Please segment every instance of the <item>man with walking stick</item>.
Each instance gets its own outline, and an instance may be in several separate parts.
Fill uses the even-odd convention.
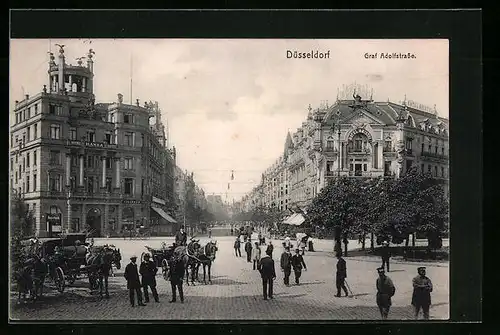
[[[342,254],[341,253],[337,253],[336,255],[338,260],[337,264],[336,281],[337,294],[334,296],[339,297],[341,297],[341,288],[345,293],[346,298],[349,294],[345,284],[345,280],[347,276],[347,272],[346,261],[342,258]]]

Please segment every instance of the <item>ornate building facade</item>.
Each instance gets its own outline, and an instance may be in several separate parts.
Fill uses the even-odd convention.
[[[371,98],[372,94],[366,87],[352,85],[345,88],[333,105],[324,104],[316,109],[309,108],[307,118],[293,134],[288,133],[285,143],[285,152],[279,163],[265,171],[261,184],[242,200],[242,208],[252,208],[257,203],[262,203],[266,206],[272,206],[276,201],[276,194],[282,190],[275,187],[275,176],[286,171],[285,194],[288,198],[286,209],[304,209],[330,180],[340,177],[364,178],[385,176],[398,178],[413,166],[443,181],[448,193],[448,152],[449,148],[448,137],[449,124],[447,119],[439,117],[435,108],[426,107],[405,99],[399,103],[389,102],[376,102]],[[264,192],[263,201],[257,200],[259,189],[271,190]]]
[[[123,103],[123,96],[119,93],[115,102],[95,104],[93,62],[94,53],[92,49],[88,51],[86,67],[80,57],[77,66],[65,63],[64,48],[60,46],[57,65],[54,54],[50,54],[49,69],[49,87],[44,86],[43,91],[32,97],[28,96],[22,101],[15,101],[15,121],[11,123],[10,166],[10,186],[20,194],[35,213],[36,231],[40,237],[66,232],[89,230],[96,236],[119,234],[122,230],[156,226],[157,233],[170,233],[176,221],[170,215],[173,209],[173,169],[175,165],[175,150],[168,149],[157,103],[150,103],[130,105]]]

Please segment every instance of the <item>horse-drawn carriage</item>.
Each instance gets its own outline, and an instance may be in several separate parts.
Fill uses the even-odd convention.
[[[155,249],[148,246],[145,246],[151,256],[152,261],[155,263],[156,267],[162,267],[162,274],[165,279],[169,278],[168,277],[168,271],[169,267],[168,262],[174,254],[175,248],[174,246],[167,246],[163,241],[161,249]],[[141,253],[141,263],[144,259],[146,252]]]
[[[200,265],[203,267],[203,282],[206,283],[207,267],[208,269],[208,279],[211,283],[211,265],[215,259],[216,251],[218,250],[216,242],[210,241],[203,247],[199,244],[199,240],[192,238],[187,246],[167,246],[164,242],[161,249],[155,249],[148,246],[145,246],[151,256],[157,267],[162,267],[162,275],[165,280],[169,280],[170,262],[175,258],[181,259],[184,264],[186,275],[186,282],[189,286],[189,270],[191,270],[191,283],[194,284],[195,279],[198,279],[198,273]],[[144,259],[145,251],[141,255],[141,261]]]
[[[119,269],[121,257],[118,249],[107,246],[101,247],[96,247],[85,243],[87,234],[67,234],[57,238],[48,238],[32,239],[22,242],[24,258],[23,271],[24,276],[20,276],[19,279],[24,281],[25,287],[33,288],[34,299],[38,297],[38,292],[42,296],[44,283],[47,278],[54,284],[56,289],[62,293],[66,286],[66,282],[71,285],[79,278],[89,277],[91,289],[95,288],[97,284],[97,280],[92,279],[100,278],[103,264],[110,263],[115,263]],[[111,254],[106,259],[106,254]]]

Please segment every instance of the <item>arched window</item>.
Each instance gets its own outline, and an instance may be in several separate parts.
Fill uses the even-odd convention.
[[[365,134],[357,133],[359,134],[355,134],[352,139],[352,151],[356,152],[360,152],[365,150],[368,146],[368,139]]]
[[[406,121],[406,125],[411,127],[415,127],[415,123],[413,117],[410,115],[408,115],[408,117]]]

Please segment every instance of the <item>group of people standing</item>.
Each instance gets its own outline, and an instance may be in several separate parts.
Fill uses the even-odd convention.
[[[130,306],[135,307],[135,299],[137,299],[137,306],[143,306],[150,301],[149,296],[149,288],[151,291],[155,302],[159,303],[159,296],[156,287],[156,275],[158,270],[156,265],[150,258],[150,254],[145,254],[144,259],[141,263],[138,270],[137,262],[137,256],[133,255],[130,259],[131,262],[125,268],[124,276],[127,281],[127,287],[129,291]],[[169,302],[176,302],[176,291],[178,290],[181,302],[184,302],[183,288],[182,286],[185,269],[184,264],[180,258],[175,256],[169,261],[170,272],[169,270],[169,278],[171,283],[172,293],[172,298]],[[144,302],[143,299],[142,292],[144,295]]]

